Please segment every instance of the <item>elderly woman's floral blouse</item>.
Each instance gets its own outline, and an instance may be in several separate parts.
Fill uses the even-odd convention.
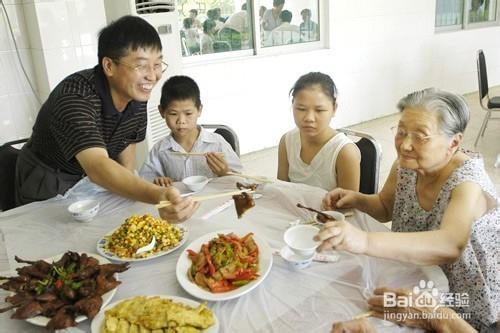
[[[469,241],[460,258],[452,264],[446,264],[440,265],[448,279],[451,293],[468,293],[469,307],[452,307],[456,312],[470,313],[472,318],[468,320],[477,330],[482,330],[499,320],[500,302],[500,200],[492,183],[485,171],[483,161],[479,154],[464,151],[470,158],[453,171],[443,186],[431,211],[426,211],[420,206],[416,192],[417,173],[411,169],[398,168],[398,175],[393,214],[392,230],[398,232],[414,232],[436,230],[440,228],[440,224],[454,188],[464,182],[471,182],[479,184],[483,191],[496,201],[496,208],[490,210],[474,222]]]

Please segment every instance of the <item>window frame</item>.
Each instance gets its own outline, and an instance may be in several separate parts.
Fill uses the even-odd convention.
[[[306,52],[319,50],[329,48],[328,41],[329,36],[327,27],[329,14],[328,0],[312,0],[317,1],[318,7],[319,41],[314,41],[285,45],[262,47],[260,37],[260,25],[258,13],[255,9],[260,8],[261,0],[247,0],[247,7],[251,14],[252,18],[250,27],[253,35],[252,43],[249,49],[200,55],[192,56],[182,56],[182,65],[189,65],[207,64],[253,57],[265,57],[285,54]]]
[[[435,26],[435,33],[468,30],[490,27],[499,26],[500,24],[500,12],[499,8],[500,0],[491,0],[496,2],[495,11],[495,20],[491,21],[469,23],[468,10],[470,6],[471,0],[463,0],[462,17],[462,23],[460,24],[444,26]],[[434,16],[436,19],[437,13],[437,0],[436,2],[436,8]]]

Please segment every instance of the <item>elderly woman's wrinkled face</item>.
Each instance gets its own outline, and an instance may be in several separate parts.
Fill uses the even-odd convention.
[[[395,147],[397,151],[400,167],[417,170],[432,171],[438,169],[446,164],[454,150],[452,147],[452,140],[441,131],[440,126],[440,121],[437,114],[421,108],[408,108],[404,109],[395,134]]]

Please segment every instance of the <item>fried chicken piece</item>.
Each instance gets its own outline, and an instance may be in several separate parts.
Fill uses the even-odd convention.
[[[33,317],[38,315],[42,313],[43,309],[41,305],[38,301],[32,300],[25,304],[20,306],[16,311],[11,317],[13,319],[25,319]]]
[[[241,218],[244,213],[251,208],[255,206],[255,202],[252,195],[249,194],[245,192],[242,193],[237,195],[232,196],[235,203],[235,206],[238,218]]]
[[[52,330],[63,329],[69,327],[76,326],[75,316],[76,316],[75,310],[73,306],[65,306],[60,308],[47,324],[46,329]]]
[[[109,276],[114,274],[115,273],[123,272],[129,269],[129,263],[124,263],[120,264],[104,264],[99,266],[99,274],[104,274],[105,276]]]
[[[100,273],[96,278],[97,287],[96,288],[95,293],[100,296],[113,289],[117,287],[121,282],[116,280],[113,276],[109,277],[109,278],[105,276],[106,275]]]
[[[78,312],[80,312],[87,316],[89,319],[93,319],[95,316],[99,311],[102,305],[103,301],[101,296],[95,295],[94,296],[82,299],[75,303],[75,306]]]
[[[255,191],[257,188],[258,184],[246,184],[238,182],[236,184],[237,188],[241,190],[244,189],[250,189],[251,191]]]

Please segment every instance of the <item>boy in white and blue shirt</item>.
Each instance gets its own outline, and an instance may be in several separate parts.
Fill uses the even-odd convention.
[[[169,128],[171,133],[154,145],[139,173],[142,177],[162,186],[169,186],[174,181],[179,181],[186,177],[194,175],[203,175],[210,178],[225,175],[229,172],[242,172],[242,165],[237,155],[226,140],[218,134],[208,131],[197,125],[197,121],[201,114],[202,110],[199,87],[194,80],[186,76],[173,76],[166,81],[162,88],[162,93],[159,107],[159,112]],[[182,153],[205,153],[202,155],[188,155]]]

